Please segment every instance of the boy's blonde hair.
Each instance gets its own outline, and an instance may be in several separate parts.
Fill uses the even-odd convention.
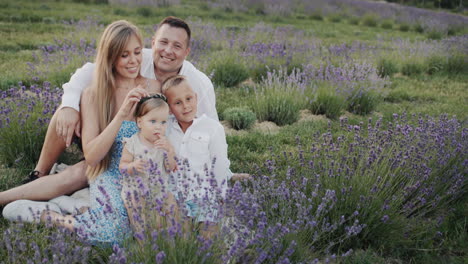
[[[187,80],[185,76],[181,75],[176,75],[169,78],[165,81],[164,82],[162,86],[162,93],[165,95],[167,91],[171,88],[179,85],[184,82],[187,82]]]

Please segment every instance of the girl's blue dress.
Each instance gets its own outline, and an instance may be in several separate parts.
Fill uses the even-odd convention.
[[[124,121],[121,126],[117,136],[111,149],[111,159],[109,168],[104,172],[98,176],[94,182],[90,183],[90,207],[88,211],[75,217],[75,227],[79,236],[92,244],[99,245],[110,245],[121,242],[131,234],[131,230],[126,209],[121,196],[121,173],[118,169],[123,147],[123,138],[127,138],[138,132],[138,128],[135,122],[131,121]]]

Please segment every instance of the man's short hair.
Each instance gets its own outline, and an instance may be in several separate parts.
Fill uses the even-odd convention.
[[[186,31],[188,37],[187,42],[187,47],[191,46],[190,45],[191,36],[191,32],[190,28],[187,23],[183,20],[179,18],[172,16],[168,16],[161,21],[158,26],[158,30],[162,25],[167,24],[172,27],[185,29],[184,30]]]

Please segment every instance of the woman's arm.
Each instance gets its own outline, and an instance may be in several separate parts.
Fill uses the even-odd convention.
[[[136,104],[140,99],[142,97],[147,95],[147,91],[139,86],[129,91],[124,101],[120,107],[118,112],[109,124],[102,132],[99,131],[98,110],[98,102],[96,101],[96,97],[91,89],[87,89],[83,94],[81,111],[82,127],[82,139],[83,151],[87,164],[94,167],[97,164],[103,159],[110,149],[117,135],[121,125],[124,120],[131,120],[135,109]]]

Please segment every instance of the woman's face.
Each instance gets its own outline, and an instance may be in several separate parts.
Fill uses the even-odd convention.
[[[121,55],[118,58],[114,66],[117,75],[116,77],[133,79],[137,77],[139,73],[142,59],[142,48],[140,43],[137,37],[133,35],[130,39]]]
[[[167,126],[167,122],[169,114],[169,109],[167,106],[163,106],[154,109],[145,114],[144,116],[137,118],[137,124],[140,129],[140,132],[143,137],[148,143],[153,144],[157,140],[164,136],[166,131]]]

